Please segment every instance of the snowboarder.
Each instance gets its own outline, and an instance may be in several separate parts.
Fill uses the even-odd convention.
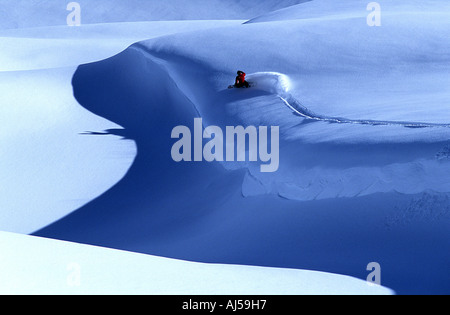
[[[245,80],[246,76],[246,73],[242,71],[238,71],[237,73],[237,77],[236,77],[234,86],[230,86],[231,89],[231,87],[240,88],[249,88],[250,86],[250,84]]]

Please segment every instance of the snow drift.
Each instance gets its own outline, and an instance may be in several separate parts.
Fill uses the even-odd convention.
[[[3,256],[0,262],[0,294],[90,294],[128,294],[187,295],[274,295],[301,294],[357,294],[386,295],[394,292],[380,286],[370,286],[367,282],[349,277],[310,271],[226,265],[213,265],[173,260],[164,258],[64,242],[0,232],[0,249]]]
[[[74,96],[83,109],[112,122],[111,126],[95,125],[84,135],[90,139],[124,139],[136,145],[137,153],[129,149],[135,159],[127,174],[109,190],[68,216],[36,231],[34,235],[198,262],[265,266],[326,271],[366,279],[368,263],[375,261],[382,265],[382,283],[399,293],[448,292],[449,226],[448,196],[450,189],[446,175],[450,170],[446,154],[450,135],[448,109],[449,75],[448,11],[429,10],[421,15],[424,3],[399,1],[402,5],[381,4],[389,9],[382,22],[390,27],[371,28],[366,25],[367,3],[360,1],[317,1],[265,15],[244,25],[237,24],[208,30],[191,28],[192,32],[158,37],[135,44],[113,58],[79,66],[72,78]],[[172,128],[178,125],[192,126],[194,117],[201,117],[206,125],[280,126],[280,170],[273,175],[258,172],[259,164],[224,162],[175,163],[170,156]],[[245,70],[257,83],[254,89],[226,89],[232,83],[237,69]],[[446,1],[433,1],[433,6],[446,8]],[[59,31],[48,37],[52,44]],[[41,63],[41,68],[52,63]]]

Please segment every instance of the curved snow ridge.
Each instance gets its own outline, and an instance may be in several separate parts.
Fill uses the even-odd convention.
[[[402,126],[408,128],[418,128],[441,127],[450,128],[450,124],[427,123],[423,122],[393,121],[385,120],[355,119],[350,119],[342,117],[336,117],[317,114],[306,107],[289,92],[291,88],[291,81],[287,75],[275,72],[260,72],[248,75],[248,81],[252,83],[252,87],[272,94],[276,94],[294,113],[306,119],[333,123],[367,125],[378,126],[382,125],[389,126]]]

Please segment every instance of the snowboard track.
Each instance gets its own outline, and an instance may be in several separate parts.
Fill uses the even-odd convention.
[[[311,120],[333,123],[344,124],[364,125],[377,126],[401,126],[407,128],[417,129],[422,128],[434,128],[438,127],[443,128],[450,128],[450,124],[442,124],[432,123],[416,122],[398,121],[378,120],[360,119],[362,120],[344,118],[340,117],[334,117],[317,114],[310,110],[306,107],[302,105],[299,101],[290,95],[282,95],[284,96],[278,94],[278,96],[296,115],[306,119]]]

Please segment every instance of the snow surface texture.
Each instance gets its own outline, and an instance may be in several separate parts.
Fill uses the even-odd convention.
[[[157,27],[160,32],[110,58],[78,67],[72,78],[74,96],[81,107],[115,124],[111,127],[99,124],[80,128],[86,139],[93,139],[119,150],[121,171],[111,164],[103,167],[116,170],[116,176],[102,177],[104,187],[115,185],[102,195],[64,218],[38,230],[35,235],[198,262],[249,265],[317,270],[348,275],[364,280],[367,276],[366,265],[375,261],[382,265],[382,284],[400,293],[450,293],[448,264],[450,260],[448,196],[450,189],[448,178],[450,167],[447,148],[450,135],[448,108],[450,96],[448,71],[450,44],[448,40],[449,18],[448,1],[395,1],[379,1],[383,9],[382,27],[367,27],[367,1],[348,1],[315,0],[294,7],[262,15],[246,23],[226,21],[219,25],[209,21],[191,26],[190,32],[178,33],[183,27],[178,24],[133,24],[88,26],[101,37],[111,29],[103,42],[85,42],[87,49],[112,43],[113,33],[120,29],[120,42],[110,50],[117,54],[133,36],[124,36],[132,29],[144,37],[148,26]],[[280,126],[280,170],[274,174],[261,174],[258,163],[219,162],[175,163],[170,157],[172,127],[179,125],[192,126],[194,117],[201,116],[205,126]],[[238,69],[245,70],[257,85],[250,89],[227,89]],[[46,43],[53,47],[69,32],[60,27],[46,29]],[[9,38],[26,40],[27,30],[7,30]],[[117,183],[117,178],[132,162],[123,156],[134,157],[133,163],[124,177]],[[102,58],[86,50],[85,63]],[[77,208],[62,211],[49,210],[56,218]],[[35,66],[39,69],[52,66],[50,59]],[[94,167],[103,163],[104,157],[89,160]],[[89,171],[72,172],[67,177],[83,176]],[[131,146],[120,148],[118,135]],[[85,201],[95,195],[87,186]],[[9,210],[1,220],[15,216]],[[13,230],[22,228],[17,219]]]
[[[125,1],[119,0],[98,0],[94,2],[90,0],[77,0],[82,10],[82,24],[89,24],[123,22],[157,21],[194,20],[234,20],[249,19],[268,12],[304,2],[306,0],[289,0],[271,1],[249,0],[244,1],[236,0],[207,0],[172,0],[168,1],[160,0],[129,0]],[[0,29],[24,28],[62,25],[66,25],[67,6],[70,1],[62,0],[43,0],[31,2],[27,0],[18,0],[10,1],[2,0],[1,4],[2,8],[0,12]]]
[[[350,277],[302,270],[205,264],[188,262],[139,254],[14,234],[0,232],[0,250],[2,257],[0,261],[0,294],[147,294],[183,295],[187,293],[195,295],[275,295],[300,294],[355,294],[386,295],[394,293],[388,289]]]
[[[255,23],[281,21],[303,19],[319,19],[323,20],[332,19],[340,19],[359,18],[364,22],[369,14],[366,8],[370,2],[354,0],[344,0],[333,3],[327,0],[315,0],[301,5],[292,6],[270,12],[254,18],[245,23]],[[382,17],[405,15],[412,17],[416,15],[426,15],[431,14],[436,15],[445,14],[450,8],[450,4],[440,0],[429,0],[426,3],[420,0],[412,0],[408,1],[377,1],[382,8]]]

